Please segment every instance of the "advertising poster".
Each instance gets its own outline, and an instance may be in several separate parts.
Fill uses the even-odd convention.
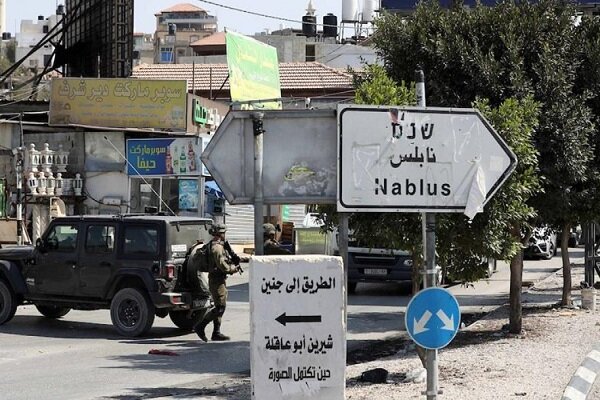
[[[189,176],[200,176],[203,168],[200,158],[202,150],[202,141],[195,137],[185,138],[145,139],[131,139],[127,140],[127,145],[128,175],[140,175],[144,176],[149,175],[153,176],[162,175]]]
[[[198,209],[198,181],[195,179],[180,179],[179,182],[179,209],[184,210],[193,211]]]
[[[275,48],[247,36],[227,31],[226,36],[227,63],[228,65],[230,90],[232,101],[246,101],[281,98],[281,94],[279,68],[277,52]],[[241,109],[282,109],[280,100],[270,102],[258,102],[247,105]]]

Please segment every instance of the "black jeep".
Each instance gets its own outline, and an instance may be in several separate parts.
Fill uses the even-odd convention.
[[[164,319],[168,314],[178,328],[190,330],[199,312],[205,312],[210,303],[209,299],[192,292],[184,278],[186,274],[181,269],[188,248],[198,241],[206,242],[211,239],[208,230],[212,223],[211,219],[164,216],[131,215],[127,216],[86,216],[55,218],[34,247],[22,246],[0,249],[0,325],[12,320],[18,305],[33,304],[47,318],[60,318],[73,309],[83,310],[110,309],[112,323],[121,335],[132,337],[143,335],[151,328],[156,315]]]

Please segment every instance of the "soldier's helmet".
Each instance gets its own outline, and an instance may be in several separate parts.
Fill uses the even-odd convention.
[[[210,234],[214,235],[218,233],[224,233],[228,230],[227,229],[226,225],[221,223],[217,223],[217,224],[212,225],[209,231]]]
[[[274,225],[269,223],[265,223],[264,225],[263,223],[263,234],[266,235],[276,234],[276,229]]]

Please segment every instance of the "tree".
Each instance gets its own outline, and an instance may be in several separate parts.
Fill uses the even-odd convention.
[[[578,214],[571,208],[552,209],[541,206],[555,201],[554,197],[565,182],[562,178],[565,173],[571,174],[574,183],[584,187],[587,183],[573,172],[589,167],[592,153],[589,147],[590,115],[583,97],[576,94],[574,83],[577,75],[579,48],[573,17],[576,11],[568,3],[555,0],[544,0],[534,3],[504,1],[493,7],[478,6],[467,10],[458,4],[450,10],[442,9],[437,2],[421,3],[410,17],[385,14],[378,22],[374,41],[392,79],[399,81],[411,76],[417,64],[422,65],[427,75],[428,104],[449,107],[468,107],[478,98],[488,99],[492,108],[501,107],[504,101],[511,98],[523,100],[530,96],[540,105],[539,124],[534,137],[540,156],[543,190],[533,184],[524,201],[534,194],[537,198],[530,203],[540,208],[540,214],[548,222],[556,224],[574,220]],[[526,238],[527,224],[535,222],[533,209],[528,214],[529,220],[512,226],[512,235]],[[510,331],[517,332],[521,331],[520,319],[511,315]],[[522,264],[520,268],[511,268],[511,285],[516,287]],[[572,191],[562,198],[565,204],[572,204],[577,195]],[[519,303],[513,310],[521,309],[516,290],[511,293],[511,303]],[[577,132],[574,139],[569,132]],[[568,268],[568,256],[565,273]]]

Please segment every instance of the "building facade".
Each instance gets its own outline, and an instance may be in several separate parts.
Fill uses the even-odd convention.
[[[193,54],[189,44],[211,35],[217,31],[217,17],[210,15],[203,9],[193,5],[185,3],[176,5],[167,9],[163,10],[156,14],[155,49],[155,63],[170,64],[177,63],[180,57],[190,56]]]
[[[65,30],[65,50],[66,76],[87,77],[122,78],[127,77],[131,74],[133,50],[133,0],[66,0],[67,19],[69,23]]]
[[[154,59],[154,40],[152,34],[140,33],[133,33],[133,65],[134,67],[141,64],[149,64],[153,63]]]
[[[38,20],[22,20],[20,26],[20,31],[16,33],[16,44],[15,55],[17,61],[26,56],[31,50],[34,47],[59,23],[59,19],[62,15],[52,15],[48,17],[38,16]],[[55,47],[50,44],[46,44],[28,57],[22,65],[27,68],[39,71],[43,70],[45,65],[50,62]]]

